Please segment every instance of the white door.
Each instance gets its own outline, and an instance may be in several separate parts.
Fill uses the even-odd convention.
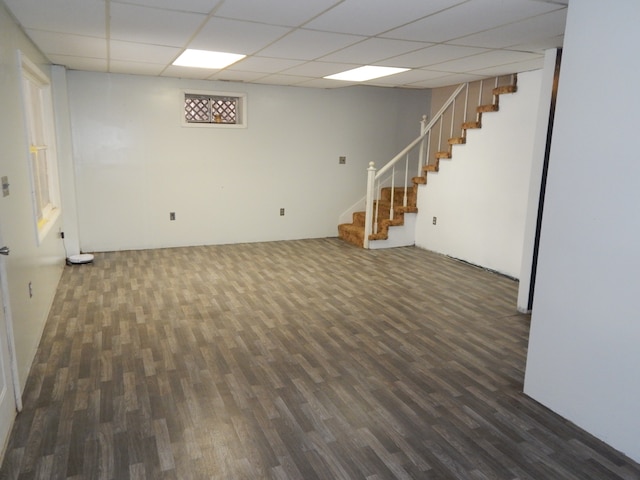
[[[6,291],[5,259],[4,255],[8,254],[8,250],[3,247],[0,251],[3,255],[0,258],[0,363],[0,453],[3,453],[3,449],[6,445],[16,413],[16,399],[10,361],[9,338],[7,327],[7,320],[5,314],[5,304],[3,298]]]

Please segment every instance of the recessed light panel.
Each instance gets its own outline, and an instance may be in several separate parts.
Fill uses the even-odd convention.
[[[410,70],[406,68],[386,67],[378,66],[364,66],[340,73],[324,77],[327,79],[347,81],[360,82],[404,72]]]
[[[214,69],[222,69],[246,57],[246,55],[202,50],[186,49],[173,63],[173,65],[199,68]]]

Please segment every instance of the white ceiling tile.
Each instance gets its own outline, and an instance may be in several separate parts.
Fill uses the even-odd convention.
[[[329,33],[300,29],[289,34],[285,37],[259,52],[261,56],[269,56],[281,58],[289,58],[305,60],[312,60],[321,57],[355,43],[364,39],[364,37],[334,33]]]
[[[166,9],[185,12],[191,12],[208,14],[222,1],[218,0],[182,0],[178,1],[174,0],[124,0],[126,1],[111,0],[111,4],[120,3],[124,3],[143,6]]]
[[[452,6],[463,2],[465,0],[432,0],[428,1],[402,0],[391,1],[387,0],[364,1],[360,0],[346,0],[305,25],[305,28],[315,29],[334,32],[356,34],[372,36],[400,26]]]
[[[189,48],[244,54],[251,54],[261,49],[290,32],[292,28],[219,18],[211,18],[193,40],[189,43]]]
[[[207,79],[216,80],[228,81],[243,82],[255,82],[261,78],[265,77],[267,75],[265,73],[255,72],[233,71],[226,69],[212,75]]]
[[[541,55],[540,57],[528,60],[490,67],[476,70],[474,73],[482,75],[486,77],[492,76],[496,76],[527,71],[536,70],[543,68],[544,59]]]
[[[411,84],[410,86],[419,86],[423,88],[436,88],[446,86],[456,85],[458,84],[480,80],[486,77],[480,75],[466,74],[449,74],[425,80]]]
[[[496,66],[539,59],[543,57],[542,55],[525,52],[521,52],[505,50],[493,50],[488,52],[461,59],[440,63],[432,67],[440,71],[445,71],[453,73],[473,72],[488,66]]]
[[[45,1],[39,0],[5,0],[6,4],[12,12],[20,21],[25,29],[34,29],[88,36],[104,36],[106,32],[106,13],[104,0],[49,0]]]
[[[37,30],[27,30],[27,34],[34,42],[38,44],[46,55],[61,55],[85,57],[107,59],[107,44],[106,40],[102,38],[74,35]]]
[[[107,72],[107,60],[105,59],[78,57],[63,55],[48,55],[49,60],[54,64],[59,65],[64,65],[67,69],[74,70],[80,70],[102,72]]]
[[[227,1],[216,11],[216,15],[222,17],[266,23],[275,25],[292,26],[298,26],[306,22],[340,1],[336,0],[315,0],[311,1],[291,0],[236,0],[232,1]]]
[[[309,77],[289,75],[274,74],[259,79],[259,83],[263,84],[278,85],[294,85],[310,80]]]
[[[197,28],[205,22],[206,16],[201,14],[177,12],[152,8],[114,3],[111,7],[111,39],[169,46],[184,47]]]
[[[454,43],[461,45],[471,45],[492,48],[504,48],[536,41],[550,36],[556,38],[559,32],[563,32],[566,21],[566,10],[558,11],[534,17],[521,21],[505,25],[489,30],[461,38],[457,39]]]
[[[544,51],[549,49],[562,47],[564,39],[564,35],[558,35],[560,36],[542,38],[532,41],[528,41],[524,43],[515,45],[508,48],[510,49],[523,51],[536,52]]]
[[[359,66],[356,64],[350,64],[318,62],[308,62],[296,67],[281,72],[282,74],[291,75],[297,75],[311,77],[323,77],[342,72]]]
[[[130,62],[136,62],[166,64],[171,63],[183,50],[179,48],[120,41],[118,40],[110,40],[110,51],[112,60],[120,60]]]
[[[441,72],[435,72],[424,70],[415,69],[389,76],[376,79],[366,82],[367,84],[378,85],[394,86],[406,84],[411,84],[421,80],[441,77],[449,74]]]
[[[160,74],[164,76],[181,78],[200,79],[204,79],[208,78],[214,74],[216,70],[197,68],[193,68],[170,65]]]
[[[558,9],[557,5],[529,0],[511,0],[507,1],[483,0],[470,0],[460,5],[386,33],[383,37],[432,42],[443,42],[476,33],[502,25]]]
[[[306,61],[285,59],[251,56],[253,57],[248,57],[230,66],[225,70],[267,73],[277,73],[286,69],[303,64]]]
[[[436,64],[449,60],[462,58],[474,55],[488,51],[487,49],[456,46],[441,44],[406,54],[391,58],[380,63],[384,66],[393,66],[397,67],[402,66],[409,68],[418,68]]]
[[[145,75],[158,76],[165,69],[166,65],[162,64],[135,62],[116,60],[111,60],[109,64],[109,71],[112,73],[119,73],[141,75]]]
[[[350,63],[355,63],[360,64],[364,63],[369,64],[375,64],[388,58],[423,48],[426,44],[421,42],[417,42],[379,38],[371,38],[350,46],[321,58],[322,61]]]
[[[332,80],[321,78],[313,79],[296,84],[296,86],[312,88],[333,89],[338,88],[342,88],[354,85],[357,85],[357,82],[349,82]]]

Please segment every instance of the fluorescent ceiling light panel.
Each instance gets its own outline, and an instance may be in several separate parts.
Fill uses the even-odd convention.
[[[410,70],[406,68],[384,67],[380,66],[364,66],[340,73],[324,77],[326,79],[361,82],[404,72]]]
[[[186,49],[173,63],[173,65],[199,68],[216,69],[222,69],[246,57],[246,55],[202,50]]]

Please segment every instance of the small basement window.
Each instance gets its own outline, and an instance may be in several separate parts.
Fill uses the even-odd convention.
[[[232,94],[226,93],[222,94],[207,92],[184,92],[183,113],[183,124],[189,126],[211,126],[246,127],[246,94]]]

